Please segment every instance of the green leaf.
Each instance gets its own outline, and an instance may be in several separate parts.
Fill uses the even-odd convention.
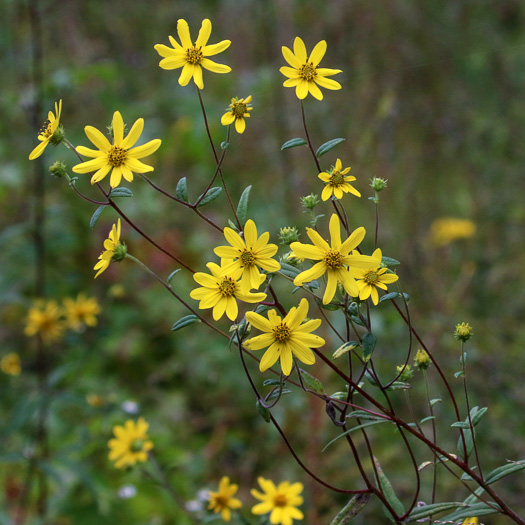
[[[394,390],[411,389],[412,387],[409,383],[401,381],[394,381],[388,388],[388,390]]]
[[[350,412],[347,417],[350,418],[362,419],[369,420],[377,420],[390,422],[391,421],[387,418],[383,418],[383,417],[372,414],[364,410],[357,410]]]
[[[405,514],[405,510],[403,504],[397,497],[391,484],[389,480],[385,474],[377,458],[374,455],[373,459],[376,466],[377,473],[380,485],[383,490],[385,497],[392,508],[398,516]]]
[[[370,370],[367,369],[365,372],[365,377],[372,386],[379,388],[379,385],[373,375],[371,374]]]
[[[299,146],[306,145],[307,143],[308,142],[304,139],[300,138],[295,138],[286,142],[281,146],[281,150],[284,150]]]
[[[352,315],[351,318],[352,322],[356,324],[361,326],[365,326],[364,322],[358,316]]]
[[[398,292],[391,292],[384,295],[379,299],[379,303],[390,300],[395,299],[401,297],[401,294]]]
[[[281,262],[281,268],[279,272],[288,277],[292,279],[296,279],[294,278],[301,273],[301,270],[293,266],[286,263]]]
[[[512,462],[506,465],[504,465],[495,469],[488,474],[486,478],[486,483],[489,484],[493,483],[514,472],[521,470],[525,468],[525,460],[521,460],[517,462]]]
[[[384,419],[378,419],[370,421],[365,423],[355,426],[339,435],[326,444],[322,451],[323,452],[332,444],[339,439],[355,431],[371,426],[378,424],[385,423],[391,421]]]
[[[464,501],[465,504],[471,505],[477,503],[479,503],[479,498],[476,496],[481,496],[485,491],[486,490],[482,487],[478,487],[475,491],[474,493],[467,497]],[[467,475],[466,480],[471,480],[472,478],[471,477]],[[463,477],[463,475],[461,479],[465,479]]]
[[[245,189],[241,195],[237,208],[236,213],[241,225],[244,225],[247,219],[247,210],[250,193],[252,186],[250,185],[245,188]]]
[[[317,304],[322,308],[328,311],[335,311],[340,309],[341,308],[340,305],[334,304],[333,303],[323,304],[322,301],[318,300],[317,299]]]
[[[470,426],[468,422],[460,421],[461,422],[456,422],[452,424],[451,423],[451,427],[466,429],[470,429]]]
[[[265,421],[269,423],[271,420],[271,414],[269,410],[261,404],[259,400],[257,400],[256,405],[256,407],[258,412]]]
[[[129,188],[123,187],[116,187],[109,192],[108,198],[121,197],[133,197],[133,194]]]
[[[371,494],[357,494],[351,498],[351,499],[332,521],[330,525],[346,525],[352,521],[355,516],[364,508],[371,498]]]
[[[167,281],[168,285],[169,284],[174,276],[179,272],[182,270],[180,268],[175,270],[168,276]]]
[[[455,508],[461,507],[465,507],[465,504],[461,502],[447,502],[445,503],[438,503],[420,506],[413,509],[413,510],[405,520],[406,521],[414,521],[431,516],[438,513]]]
[[[177,198],[183,201],[188,203],[189,202],[186,177],[182,177],[177,184],[175,192]]]
[[[267,379],[263,381],[263,386],[280,386],[282,383],[283,387],[287,384],[284,382],[282,382],[278,379]]]
[[[95,226],[102,212],[107,206],[108,205],[100,205],[95,211],[92,216],[90,220],[90,227],[92,230]]]
[[[194,314],[190,314],[180,319],[176,322],[173,325],[171,329],[172,331],[176,331],[181,329],[189,325],[193,324],[197,322],[200,322],[199,318],[195,315]]]
[[[198,207],[202,207],[210,203],[218,198],[222,191],[222,187],[211,187],[205,195],[200,202],[199,201]],[[198,201],[201,197],[199,197]]]
[[[443,402],[441,401],[443,400],[439,398],[435,398],[431,400],[430,401],[430,406],[432,406],[432,408],[435,404]]]
[[[469,429],[463,431],[463,436],[460,435],[458,440],[457,449],[460,455],[465,461],[471,454],[473,450],[474,444],[472,431]],[[464,451],[463,440],[464,436],[466,447],[467,458],[463,458]]]
[[[422,419],[421,418],[420,424],[422,424],[428,421],[436,419],[435,416],[429,416],[427,417],[426,417]]]
[[[377,340],[377,337],[373,334],[369,332],[364,335],[362,339],[362,352],[365,362],[369,361],[375,348]]]
[[[463,520],[469,517],[477,517],[496,513],[500,512],[500,507],[496,503],[490,502],[492,507],[483,502],[479,502],[471,505],[446,516],[439,521],[446,522],[454,522],[458,521]]]
[[[325,394],[325,389],[321,382],[314,376],[304,370],[299,368],[302,380],[307,388],[317,393],[321,394]]]
[[[319,158],[326,153],[345,140],[344,138],[337,138],[329,141],[325,143],[318,148],[316,152],[316,157]]]
[[[400,265],[401,263],[397,260],[389,257],[383,256],[382,257],[382,264],[386,265],[388,267],[396,267]]]
[[[220,146],[222,150],[226,150],[229,149],[230,143],[226,141],[222,141],[224,142],[221,142]]]
[[[487,411],[488,410],[487,406],[480,409],[477,408],[479,407],[474,407],[471,411],[471,417],[472,425],[475,426],[478,424]],[[474,409],[478,409],[477,410],[473,413]]]
[[[269,401],[284,395],[292,393],[292,391],[288,389],[284,388],[280,389],[277,389],[270,394],[267,399],[267,401]]]

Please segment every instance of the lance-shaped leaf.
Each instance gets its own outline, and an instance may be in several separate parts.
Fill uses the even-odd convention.
[[[316,157],[319,158],[326,153],[345,140],[344,138],[337,138],[329,141],[325,143],[318,148],[316,152]]]
[[[193,324],[197,322],[200,322],[199,318],[195,315],[194,314],[190,314],[180,319],[176,322],[173,325],[171,329],[172,331],[176,331],[189,325]]]
[[[296,138],[289,140],[286,142],[281,146],[281,150],[284,150],[299,146],[306,145],[307,141],[301,138]]]
[[[245,188],[245,189],[241,195],[237,208],[236,212],[240,223],[244,225],[247,219],[247,210],[249,199],[250,193],[252,186],[250,185]]]

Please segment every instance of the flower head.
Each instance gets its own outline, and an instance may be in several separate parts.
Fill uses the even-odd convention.
[[[16,376],[21,373],[21,364],[19,355],[13,352],[3,356],[0,362],[0,370],[4,373],[9,375]]]
[[[272,258],[278,250],[277,245],[267,243],[270,236],[268,232],[263,233],[259,238],[255,224],[251,219],[246,222],[244,229],[244,239],[232,229],[228,227],[224,228],[224,236],[231,246],[220,246],[214,249],[215,254],[225,261],[223,263],[225,273],[235,272],[241,269],[241,289],[245,293],[252,289],[258,289],[265,279],[264,274],[260,274],[258,268],[271,272],[275,272],[281,269],[280,264]]]
[[[305,282],[310,282],[327,273],[327,284],[323,299],[323,304],[329,303],[335,295],[338,282],[342,283],[345,290],[351,296],[356,298],[359,294],[359,288],[349,269],[353,268],[372,269],[377,267],[377,260],[373,257],[351,253],[363,239],[366,233],[363,227],[356,229],[345,241],[341,243],[340,222],[337,214],[333,214],[330,220],[329,226],[331,238],[331,244],[327,243],[315,229],[307,228],[307,233],[314,246],[297,242],[291,243],[292,256],[303,259],[310,259],[318,262],[311,268],[299,274],[294,280],[295,286],[300,286]]]
[[[377,289],[388,290],[386,285],[397,281],[399,277],[395,274],[391,273],[386,273],[389,269],[381,267],[382,253],[379,248],[374,251],[372,257],[378,262],[375,268],[364,269],[360,268],[351,268],[350,273],[357,281],[357,285],[359,289],[359,297],[361,300],[365,300],[371,297],[374,305],[378,305],[379,298]]]
[[[202,68],[209,70],[216,73],[227,73],[231,71],[231,67],[217,63],[206,57],[215,55],[220,53],[228,48],[231,42],[228,40],[224,40],[216,44],[210,45],[206,45],[210,36],[212,28],[211,22],[207,19],[203,20],[195,45],[191,40],[189,26],[185,20],[179,19],[177,23],[177,30],[181,45],[171,36],[168,37],[173,48],[168,47],[162,44],[157,44],[154,46],[156,50],[163,59],[160,61],[159,65],[162,69],[169,70],[183,68],[179,80],[180,86],[186,86],[192,78],[199,89],[204,89],[203,81]]]
[[[472,327],[467,323],[463,322],[463,323],[456,325],[454,333],[454,338],[463,342],[465,342],[470,339],[473,335]]]
[[[25,335],[30,336],[39,335],[44,342],[51,342],[59,340],[62,337],[65,326],[62,318],[63,312],[55,300],[46,301],[40,300],[36,300],[28,313],[25,330]]]
[[[271,480],[259,477],[258,482],[263,492],[252,489],[251,495],[262,502],[252,507],[252,513],[256,515],[261,515],[270,513],[270,522],[274,525],[293,525],[293,519],[301,520],[305,517],[297,507],[303,503],[303,499],[300,495],[303,490],[303,485],[300,483],[281,482],[277,487]]]
[[[43,153],[49,142],[54,142],[53,137],[58,130],[62,106],[62,100],[60,100],[58,104],[55,101],[55,115],[50,110],[48,113],[48,118],[37,137],[40,142],[32,151],[29,156],[29,160],[33,160],[39,157]],[[58,144],[61,141],[57,141]]]
[[[136,423],[132,420],[127,420],[124,426],[114,426],[113,431],[115,438],[108,441],[108,445],[110,449],[109,458],[111,461],[115,461],[115,468],[125,468],[133,465],[137,462],[145,462],[148,458],[148,452],[153,448],[153,444],[149,439],[147,435],[149,425],[141,416]]]
[[[407,381],[413,377],[414,373],[411,367],[412,366],[408,364],[404,364],[396,367],[396,371],[399,376],[399,380],[402,381]]]
[[[98,271],[95,276],[95,278],[107,269],[111,261],[120,262],[125,257],[127,250],[125,244],[120,242],[121,226],[120,219],[119,217],[117,225],[113,225],[108,237],[104,242],[105,251],[99,256],[99,260],[93,269]]]
[[[343,193],[349,192],[361,198],[361,194],[349,183],[356,180],[354,176],[345,175],[350,171],[349,167],[342,170],[342,164],[339,158],[334,166],[326,172],[322,172],[317,177],[326,183],[322,193],[322,200],[324,201],[328,200],[332,195],[339,199],[343,198]]]
[[[321,323],[321,319],[310,320],[302,324],[306,317],[309,307],[308,301],[303,298],[297,308],[293,307],[282,320],[275,310],[269,310],[268,319],[254,312],[247,312],[246,317],[249,323],[256,328],[265,333],[247,340],[243,345],[250,350],[257,350],[268,347],[260,362],[260,371],[263,372],[269,368],[279,359],[283,374],[287,375],[291,373],[293,362],[293,354],[302,362],[311,366],[315,361],[315,357],[311,349],[323,346],[326,342],[320,337],[310,333],[318,328]]]
[[[221,117],[221,125],[228,126],[235,122],[235,128],[238,133],[242,134],[245,129],[246,123],[244,119],[250,117],[250,111],[252,111],[251,103],[252,97],[251,95],[244,99],[232,98],[231,103],[226,111],[228,111]]]
[[[88,125],[84,129],[88,138],[99,150],[94,150],[79,145],[76,150],[82,155],[93,158],[91,160],[84,162],[73,167],[73,172],[82,174],[91,172],[95,172],[91,179],[91,185],[99,182],[111,171],[110,182],[111,188],[115,188],[120,184],[122,177],[129,182],[133,182],[133,173],[141,173],[152,172],[154,168],[143,163],[139,160],[152,154],[158,149],[161,143],[161,139],[154,139],[140,146],[133,147],[140,137],[144,126],[144,119],[140,118],[133,125],[128,135],[124,138],[124,123],[120,112],[115,111],[112,121],[113,139],[113,145],[98,129]]]
[[[469,219],[464,219],[449,217],[442,217],[433,221],[430,228],[430,240],[431,244],[438,247],[447,245],[457,240],[466,239],[473,237],[476,231],[476,226],[474,222]]]
[[[194,280],[202,286],[191,291],[190,295],[193,299],[200,300],[199,308],[204,309],[213,308],[212,314],[215,321],[219,320],[226,312],[227,317],[232,321],[236,320],[238,313],[238,307],[236,299],[250,303],[256,303],[264,300],[266,297],[266,293],[253,293],[243,291],[239,279],[243,270],[241,268],[233,269],[226,274],[223,261],[220,266],[211,262],[206,265],[212,274],[198,272],[193,275]],[[261,282],[260,280],[257,287]]]
[[[67,323],[69,327],[78,332],[82,331],[87,326],[91,327],[96,326],[97,322],[96,316],[100,313],[100,306],[96,298],[88,298],[83,294],[79,294],[76,299],[66,298],[63,301],[65,309]]]
[[[428,369],[431,364],[431,359],[429,355],[425,350],[419,349],[418,348],[416,355],[414,359],[414,366],[419,370],[424,370]]]
[[[309,57],[307,53],[304,42],[301,38],[296,37],[293,46],[293,52],[286,46],[282,46],[282,52],[285,59],[291,67],[284,66],[280,68],[280,73],[289,78],[282,84],[286,87],[295,87],[297,98],[304,99],[310,92],[317,100],[323,100],[323,95],[318,85],[324,88],[334,90],[341,89],[341,85],[335,81],[326,77],[342,72],[342,70],[322,68],[318,67],[326,51],[327,45],[325,40],[318,42]]]
[[[229,477],[225,476],[220,479],[218,491],[209,491],[209,502],[208,509],[213,510],[215,514],[220,512],[224,521],[229,522],[231,518],[231,509],[236,509],[241,508],[242,504],[240,500],[233,497],[236,493],[238,489],[238,484],[230,484]]]

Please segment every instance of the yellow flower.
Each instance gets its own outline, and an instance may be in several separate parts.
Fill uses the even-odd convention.
[[[339,158],[334,166],[329,171],[320,173],[317,177],[326,183],[322,193],[322,200],[325,201],[329,199],[332,195],[339,199],[343,198],[343,193],[349,192],[361,198],[360,192],[355,189],[349,182],[356,181],[355,177],[345,175],[350,171],[349,167],[342,170],[342,164]]]
[[[465,342],[470,339],[474,335],[473,330],[469,323],[462,322],[461,324],[457,324],[455,328],[454,334],[454,338],[463,342]]]
[[[49,301],[37,300],[29,311],[26,323],[25,332],[27,336],[39,335],[45,343],[51,342],[59,340],[62,337],[65,325],[62,319],[63,311],[58,305],[56,301],[51,300]]]
[[[5,355],[0,361],[0,368],[2,372],[9,375],[16,376],[21,373],[21,363],[18,354],[13,352]]]
[[[113,140],[113,146],[109,141],[100,131],[91,126],[86,126],[84,130],[88,138],[99,150],[94,150],[79,145],[76,150],[82,155],[93,158],[91,160],[84,162],[73,167],[73,172],[83,174],[95,171],[91,179],[91,185],[100,181],[111,171],[110,183],[111,189],[116,187],[120,184],[122,176],[129,182],[133,182],[133,172],[138,173],[152,172],[154,168],[143,163],[139,160],[152,154],[160,147],[161,139],[154,139],[140,146],[133,147],[140,137],[144,126],[144,121],[141,117],[133,125],[128,135],[124,139],[124,124],[120,112],[115,111],[112,122]]]
[[[213,319],[217,321],[226,313],[227,317],[232,321],[236,320],[238,313],[238,307],[236,298],[242,301],[250,303],[257,303],[266,299],[266,294],[262,293],[258,293],[244,292],[238,280],[242,272],[241,267],[226,274],[224,264],[221,260],[221,266],[211,262],[206,265],[212,274],[198,272],[193,275],[195,281],[203,287],[193,289],[190,295],[193,299],[200,300],[199,308],[204,309],[213,308]]]
[[[251,490],[252,496],[261,501],[251,509],[252,513],[256,515],[263,515],[271,512],[270,517],[270,523],[273,525],[293,525],[293,519],[301,520],[305,517],[297,507],[303,503],[303,499],[300,495],[303,490],[303,485],[299,483],[280,482],[277,488],[272,481],[259,477],[258,482],[263,491],[262,493],[254,489]]]
[[[478,517],[469,517],[465,519],[462,525],[477,525],[479,524],[479,520]]]
[[[41,143],[33,149],[29,156],[29,160],[33,160],[39,157],[44,151],[54,134],[58,129],[62,106],[62,100],[60,100],[58,104],[55,101],[55,115],[50,110],[48,113],[48,120],[44,124],[37,138]]]
[[[192,78],[200,90],[204,88],[203,82],[202,67],[216,73],[227,73],[231,71],[231,67],[214,62],[207,57],[218,54],[230,47],[230,40],[224,40],[219,43],[211,45],[206,45],[210,36],[212,28],[211,22],[207,19],[203,20],[199,34],[195,44],[192,43],[189,28],[187,22],[180,18],[177,23],[177,30],[181,45],[171,36],[168,37],[174,49],[158,43],[154,46],[156,50],[163,59],[160,61],[159,65],[162,69],[169,70],[183,68],[179,80],[180,86],[186,86]]]
[[[397,281],[399,277],[395,274],[391,273],[386,273],[389,269],[381,267],[382,253],[379,248],[374,251],[372,256],[377,262],[376,267],[367,269],[350,268],[350,274],[356,279],[359,290],[359,300],[365,300],[371,297],[374,305],[378,304],[379,298],[377,288],[388,290],[386,285]]]
[[[251,219],[246,222],[244,229],[244,239],[232,229],[228,227],[224,228],[224,236],[231,246],[220,246],[214,249],[215,254],[224,260],[224,272],[228,273],[241,270],[241,289],[245,293],[252,289],[258,289],[265,279],[265,275],[259,273],[258,267],[269,272],[275,272],[281,269],[280,264],[272,258],[279,248],[274,244],[268,244],[269,236],[268,232],[263,233],[259,238],[257,235],[257,229],[255,224]]]
[[[95,278],[106,270],[112,260],[119,262],[126,256],[126,246],[120,242],[121,226],[120,219],[119,217],[117,225],[113,225],[108,237],[104,242],[105,251],[99,256],[99,260],[93,269],[98,271],[95,276]]]
[[[137,462],[145,462],[148,458],[148,453],[153,447],[153,443],[148,439],[147,432],[149,425],[141,416],[136,423],[132,420],[126,421],[124,426],[114,426],[113,431],[115,438],[108,441],[108,445],[110,449],[109,459],[115,462],[115,468],[125,468],[133,465]]]
[[[246,125],[245,118],[249,118],[250,116],[249,112],[253,109],[250,103],[252,99],[251,95],[244,99],[232,98],[228,111],[221,117],[221,125],[228,126],[235,122],[235,129],[240,135],[244,132]]]
[[[341,89],[341,85],[335,81],[326,77],[342,72],[343,71],[335,69],[319,68],[318,66],[326,51],[327,46],[326,41],[319,41],[308,58],[305,45],[301,38],[296,37],[293,46],[293,52],[286,46],[282,46],[282,52],[285,59],[291,67],[284,66],[280,68],[280,73],[289,78],[282,84],[286,87],[295,87],[297,97],[302,100],[310,93],[318,100],[323,100],[323,94],[317,85],[327,89],[336,90]]]
[[[220,512],[224,521],[229,522],[231,518],[231,509],[237,509],[242,507],[242,502],[238,499],[233,497],[236,493],[238,489],[238,484],[230,484],[229,477],[225,476],[220,479],[218,492],[209,491],[209,502],[208,509],[213,510],[215,514]]]
[[[87,326],[92,327],[96,326],[97,322],[96,316],[101,312],[100,307],[96,298],[88,298],[83,294],[79,294],[76,300],[69,298],[65,298],[63,301],[66,312],[66,321],[70,328],[78,332],[82,331]]]
[[[443,217],[433,221],[430,228],[430,242],[435,246],[444,246],[449,244],[456,240],[472,238],[476,232],[476,226],[474,222],[468,219],[462,219],[450,217]]]
[[[100,395],[91,393],[91,394],[86,395],[86,400],[89,405],[95,408],[99,408],[103,406],[105,403],[105,398]]]
[[[307,233],[314,246],[297,242],[291,243],[292,256],[301,259],[311,259],[318,262],[311,268],[299,274],[294,280],[295,285],[300,286],[305,282],[310,282],[327,273],[327,284],[323,299],[323,304],[328,304],[335,295],[338,282],[342,283],[345,290],[351,296],[356,298],[359,294],[359,288],[348,268],[359,268],[368,269],[377,267],[377,260],[373,257],[350,253],[363,239],[366,233],[363,227],[357,228],[345,241],[341,243],[340,222],[337,214],[333,214],[330,220],[329,227],[331,238],[331,246],[313,229],[307,227]]]
[[[418,349],[416,355],[414,359],[414,366],[419,370],[426,370],[431,364],[431,359],[429,355],[426,351],[422,349]]]
[[[318,348],[326,344],[323,338],[310,333],[318,328],[321,323],[321,319],[310,320],[302,324],[308,312],[309,305],[307,300],[303,298],[297,308],[293,307],[282,320],[275,310],[269,310],[267,319],[255,312],[247,312],[246,317],[249,323],[256,328],[265,333],[247,340],[243,345],[250,350],[257,350],[269,347],[260,361],[260,371],[263,372],[269,368],[279,359],[283,374],[290,375],[292,368],[294,355],[302,362],[309,365],[315,363],[315,357],[310,348]]]

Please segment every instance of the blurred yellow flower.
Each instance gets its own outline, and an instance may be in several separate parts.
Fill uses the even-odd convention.
[[[89,405],[95,408],[99,408],[105,404],[105,398],[97,394],[89,394],[87,395],[86,396],[86,400]]]
[[[472,238],[476,232],[476,224],[469,219],[464,219],[449,217],[443,217],[433,221],[430,228],[430,241],[433,246],[444,246],[449,244],[456,240]]]
[[[235,129],[240,135],[244,132],[246,125],[245,118],[249,118],[252,110],[251,103],[252,97],[251,95],[244,99],[232,98],[229,108],[221,119],[221,125],[228,126],[235,122]]]
[[[257,504],[251,509],[253,514],[260,515],[270,513],[270,523],[273,525],[293,525],[293,519],[301,520],[305,517],[297,507],[303,503],[303,499],[300,495],[303,490],[303,485],[299,483],[280,482],[277,488],[272,481],[259,477],[258,482],[263,492],[252,489],[251,495],[262,502]]]
[[[208,509],[213,510],[215,514],[220,512],[224,521],[229,522],[231,518],[231,509],[237,509],[242,507],[242,502],[238,499],[233,497],[236,493],[238,489],[238,484],[230,484],[229,477],[225,476],[220,479],[218,491],[209,491],[209,502]]]
[[[9,375],[16,376],[21,373],[21,364],[20,359],[17,353],[12,352],[3,356],[0,362],[0,368],[2,372]]]
[[[139,160],[152,154],[160,147],[161,139],[154,139],[140,146],[133,147],[140,137],[144,126],[144,119],[140,118],[135,122],[125,139],[124,136],[124,123],[120,112],[115,111],[112,122],[113,140],[113,146],[109,141],[100,131],[91,126],[86,126],[84,130],[88,138],[99,150],[94,150],[79,145],[76,150],[82,155],[93,158],[91,160],[84,162],[73,167],[73,172],[83,174],[95,171],[91,179],[91,184],[95,184],[104,178],[111,171],[110,185],[113,189],[120,184],[122,177],[129,182],[133,182],[133,172],[138,173],[152,172],[154,168],[143,163]]]
[[[177,23],[177,31],[182,46],[172,36],[168,36],[173,48],[160,44],[154,46],[159,55],[163,58],[158,65],[163,69],[168,70],[183,68],[179,80],[180,86],[186,86],[192,78],[199,89],[204,89],[202,68],[218,73],[227,73],[231,71],[231,67],[211,61],[208,57],[221,53],[229,47],[231,42],[227,39],[212,45],[206,45],[211,34],[212,26],[209,19],[203,20],[196,42],[192,43],[188,23],[183,19],[179,19]]]
[[[349,192],[361,198],[361,194],[349,183],[356,180],[354,176],[345,175],[350,171],[349,167],[342,170],[342,164],[340,159],[337,159],[335,165],[331,169],[326,172],[322,172],[317,177],[326,183],[322,193],[322,200],[324,201],[328,200],[331,196],[335,196],[337,199],[341,199],[344,193]]]
[[[335,81],[325,77],[334,75],[343,71],[336,69],[319,68],[318,66],[325,54],[327,46],[326,41],[320,41],[314,48],[309,57],[304,43],[301,38],[296,37],[293,46],[293,52],[286,46],[282,46],[282,52],[285,59],[291,67],[286,66],[280,67],[280,73],[289,78],[282,84],[286,87],[296,87],[296,94],[299,99],[304,99],[309,93],[319,100],[323,100],[323,95],[318,85],[326,89],[337,90],[341,89],[341,85]]]
[[[95,276],[95,278],[106,270],[112,260],[119,262],[125,257],[127,251],[125,245],[120,242],[121,226],[120,219],[119,217],[117,225],[113,225],[108,237],[104,242],[105,251],[99,256],[99,260],[93,269],[98,271]]]
[[[241,270],[241,290],[246,293],[253,289],[258,289],[265,279],[265,275],[259,273],[258,268],[271,272],[275,272],[281,269],[280,264],[272,258],[278,250],[277,245],[268,243],[270,235],[267,231],[259,237],[255,223],[251,219],[246,222],[244,229],[244,239],[232,229],[227,227],[224,228],[224,236],[231,246],[220,246],[214,249],[215,254],[223,260],[224,273],[229,273]]]
[[[141,416],[136,423],[132,420],[127,420],[124,426],[114,426],[113,431],[115,438],[108,441],[108,445],[110,449],[109,458],[111,461],[115,461],[115,468],[125,468],[133,465],[137,462],[145,462],[148,458],[148,452],[153,448],[153,444],[149,439],[147,435],[149,425]]]
[[[100,306],[96,298],[91,297],[89,298],[82,294],[78,294],[77,299],[65,298],[63,301],[65,309],[66,321],[69,328],[78,332],[82,331],[86,326],[91,327],[96,326],[97,322],[96,316],[100,313]]]
[[[288,376],[291,372],[293,363],[293,356],[295,356],[302,362],[309,365],[315,363],[315,357],[310,348],[319,348],[325,344],[325,340],[318,336],[310,333],[318,328],[321,323],[321,319],[310,320],[302,324],[306,317],[309,307],[308,301],[303,298],[297,308],[293,307],[282,320],[275,310],[269,310],[268,319],[254,312],[247,312],[246,317],[249,323],[256,328],[265,333],[247,340],[243,345],[250,350],[257,350],[268,347],[260,362],[260,371],[263,372],[269,368],[279,359],[283,374]]]
[[[63,311],[54,300],[45,301],[43,300],[36,300],[33,306],[29,310],[26,322],[25,333],[28,336],[32,336],[37,335],[41,337],[43,341],[47,343],[59,340],[62,336],[65,328],[65,324],[62,318]]]
[[[465,519],[462,525],[477,525],[479,524],[479,520],[478,517],[470,517]]]
[[[62,106],[62,100],[60,100],[58,104],[55,101],[55,115],[50,110],[48,113],[48,120],[44,124],[37,138],[41,142],[32,151],[29,156],[29,160],[33,160],[39,157],[43,152],[52,138],[54,134],[58,129]]]

